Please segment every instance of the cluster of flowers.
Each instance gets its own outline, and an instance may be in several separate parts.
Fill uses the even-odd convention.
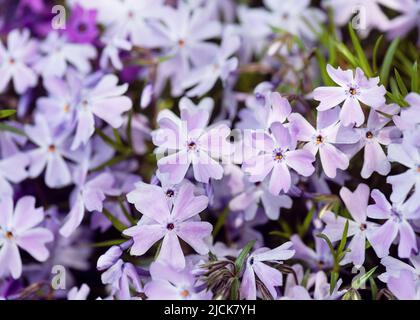
[[[103,299],[358,299],[370,294],[375,298],[420,299],[420,92],[418,68],[415,62],[410,91],[404,83],[411,82],[397,74],[388,85],[390,57],[400,54],[402,63],[411,64],[410,59],[395,50],[401,36],[418,57],[415,41],[410,42],[411,30],[419,26],[419,0],[324,0],[319,8],[307,0],[264,0],[254,7],[231,0],[67,0],[64,7],[47,0],[0,1],[0,116],[4,118],[0,124],[0,299],[99,298]],[[389,68],[378,75],[361,55],[356,35],[351,34],[357,58],[338,40],[346,36],[341,28],[359,9],[362,38],[380,30],[396,45],[380,60],[380,39],[373,50],[374,62]],[[332,48],[313,50],[327,41],[334,41]],[[354,270],[362,272],[366,267],[371,270],[353,280]],[[90,284],[100,274],[103,287]],[[53,272],[64,266],[64,273]],[[392,11],[391,19],[383,12]]]

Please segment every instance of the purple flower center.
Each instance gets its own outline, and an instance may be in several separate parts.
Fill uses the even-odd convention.
[[[82,22],[82,23],[79,24],[77,28],[77,30],[81,33],[85,33],[87,30],[87,24]]]
[[[166,193],[167,197],[171,198],[172,197],[173,197],[175,192],[173,191],[175,190],[169,189],[168,189]]]
[[[366,138],[368,139],[372,139],[373,137],[373,133],[370,131],[369,130],[366,134]]]
[[[363,231],[367,229],[367,225],[365,223],[361,223],[363,224],[360,224],[360,230]]]
[[[173,223],[168,223],[166,227],[168,230],[173,230],[175,227]]]
[[[250,264],[253,265],[254,263],[254,259],[252,256],[250,259]]]
[[[285,156],[284,155],[284,151],[279,148],[278,148],[273,151],[273,156],[275,161],[279,162],[283,160]]]
[[[189,150],[195,150],[197,145],[196,144],[194,141],[190,141],[187,146]]]

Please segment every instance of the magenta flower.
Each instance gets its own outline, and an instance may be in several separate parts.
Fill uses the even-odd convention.
[[[49,252],[45,244],[54,240],[52,232],[47,229],[38,226],[44,219],[44,213],[42,208],[35,208],[35,198],[30,196],[23,197],[18,200],[14,209],[12,197],[1,197],[0,206],[0,277],[10,274],[16,279],[19,278],[22,272],[22,263],[19,248],[29,253],[32,257],[41,262],[46,260],[49,256]]]
[[[99,33],[98,29],[96,25],[97,10],[86,10],[77,3],[72,9],[71,16],[65,30],[66,35],[71,42],[80,43],[90,43],[95,40]]]
[[[213,104],[212,100],[208,98],[202,100],[197,107],[187,98],[182,98],[180,102],[181,119],[170,111],[165,110],[160,113],[158,117],[158,121],[160,128],[153,133],[153,143],[158,146],[156,153],[162,153],[168,150],[171,154],[158,160],[158,167],[161,174],[167,174],[170,182],[175,184],[180,182],[185,176],[190,165],[193,165],[194,177],[198,182],[208,183],[210,178],[220,180],[223,175],[223,168],[219,162],[215,160],[230,155],[231,151],[229,142],[227,138],[230,134],[230,128],[225,124],[216,124],[206,129],[210,116],[210,110]]]
[[[114,128],[118,128],[122,126],[124,121],[122,114],[132,108],[132,103],[131,99],[123,95],[128,89],[128,84],[118,86],[118,78],[114,75],[105,75],[93,89],[85,89],[81,99],[77,107],[77,125],[76,132],[72,146],[71,145],[72,151],[76,149],[82,144],[86,144],[91,136],[93,135],[95,127],[95,116],[105,121]]]
[[[354,125],[359,126],[364,123],[365,118],[360,102],[375,109],[385,104],[385,97],[386,90],[383,85],[378,86],[379,81],[379,77],[367,79],[362,70],[357,68],[354,75],[352,70],[342,70],[339,66],[336,70],[328,64],[327,71],[332,80],[340,86],[338,87],[320,87],[314,90],[314,99],[321,102],[317,108],[318,111],[324,111],[335,107],[344,101],[340,115],[340,120],[344,126]]]
[[[4,91],[10,81],[12,81],[16,92],[20,94],[24,93],[28,88],[35,87],[37,83],[37,75],[31,68],[31,66],[37,58],[37,53],[38,47],[36,42],[30,38],[30,31],[26,29],[22,31],[14,30],[9,33],[7,37],[7,49],[0,41],[0,93]]]
[[[248,256],[244,273],[242,279],[240,290],[241,297],[247,300],[256,300],[257,296],[256,276],[264,284],[274,300],[276,300],[278,296],[276,289],[276,287],[283,285],[283,277],[280,271],[266,264],[265,262],[273,262],[280,263],[285,260],[292,258],[295,252],[291,248],[293,244],[291,242],[287,242],[274,249],[262,248],[258,249]]]
[[[129,252],[133,255],[140,256],[147,252],[153,244],[163,239],[157,260],[167,263],[177,269],[183,269],[185,266],[185,260],[178,237],[185,241],[196,251],[200,254],[206,254],[209,248],[203,239],[211,234],[212,226],[210,223],[197,220],[197,215],[207,207],[208,203],[208,198],[204,196],[194,196],[194,187],[191,185],[184,185],[180,190],[172,209],[168,205],[166,198],[163,192],[159,192],[141,202],[137,203],[137,209],[150,220],[146,223],[139,223],[135,226],[128,229],[123,232],[125,235],[133,237],[134,243]]]
[[[389,253],[389,248],[399,234],[398,256],[402,258],[409,258],[413,252],[418,253],[418,247],[415,232],[409,222],[411,220],[420,219],[420,209],[416,211],[412,212],[407,209],[407,205],[399,203],[394,203],[391,205],[387,200],[383,193],[376,189],[372,191],[371,195],[376,204],[367,206],[367,215],[372,218],[386,220],[385,223],[373,232],[369,240],[372,245],[375,249],[375,251],[380,258],[387,256]]]
[[[304,147],[305,150],[309,150],[315,156],[319,151],[321,163],[325,173],[330,178],[335,178],[338,169],[345,170],[349,165],[349,158],[333,144],[349,144],[358,141],[353,138],[346,128],[341,126],[341,124],[338,120],[339,108],[335,108],[333,109],[322,112],[318,112],[317,125],[317,129],[313,128],[305,118],[301,114],[293,113],[288,118],[291,124],[291,130],[296,132],[296,136],[299,141],[307,142]]]
[[[210,300],[212,296],[211,291],[203,290],[197,290],[198,285],[196,279],[189,267],[181,271],[175,269],[169,265],[163,264],[159,262],[153,262],[150,267],[150,272],[152,280],[145,285],[144,291],[148,299],[155,300]]]
[[[280,123],[277,122],[270,125],[271,135],[265,133],[253,132],[252,139],[252,147],[259,153],[244,161],[243,165],[243,169],[250,177],[250,182],[261,182],[271,173],[271,177],[269,181],[269,189],[272,194],[277,195],[281,191],[288,192],[291,186],[291,177],[289,167],[293,169],[303,176],[311,176],[315,169],[312,164],[316,160],[311,152],[303,149],[295,150],[296,146],[296,140],[291,134],[287,128]]]

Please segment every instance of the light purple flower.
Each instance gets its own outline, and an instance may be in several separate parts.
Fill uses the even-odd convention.
[[[155,300],[207,300],[211,299],[212,295],[211,291],[203,290],[198,289],[197,279],[193,275],[191,269],[187,268],[181,271],[175,269],[169,265],[158,262],[153,262],[150,267],[150,272],[152,280],[145,285],[144,291],[148,299]]]
[[[412,212],[407,209],[407,205],[396,203],[390,204],[384,195],[377,189],[373,189],[371,195],[375,202],[375,204],[367,206],[367,214],[370,218],[386,220],[384,224],[375,230],[372,234],[369,240],[372,245],[375,249],[375,251],[380,258],[384,257],[388,255],[390,246],[399,234],[398,256],[402,258],[409,258],[414,250],[415,254],[418,252],[417,241],[415,233],[408,220],[420,219],[420,209],[416,211]]]
[[[82,284],[82,285],[80,288],[74,287],[68,291],[67,298],[69,300],[86,300],[90,292],[90,289],[88,285],[84,284]]]
[[[0,198],[5,195],[9,196],[13,196],[13,190],[12,183],[18,183],[24,180],[28,177],[28,173],[27,168],[29,164],[30,160],[26,154],[22,153],[18,153],[7,157],[0,157]]]
[[[0,41],[0,93],[4,91],[11,80],[17,93],[22,94],[29,88],[35,87],[37,83],[37,74],[32,70],[31,66],[37,58],[37,53],[38,47],[36,42],[30,38],[30,31],[26,29],[22,31],[14,30],[9,33],[7,37],[7,49]]]
[[[249,300],[256,300],[257,296],[256,276],[263,283],[273,298],[273,299],[277,299],[278,293],[277,295],[276,287],[283,285],[283,277],[280,271],[266,264],[265,262],[273,262],[280,263],[293,257],[295,251],[291,249],[293,243],[287,242],[274,249],[262,248],[258,249],[248,256],[244,273],[242,279],[240,290],[240,297]]]
[[[388,256],[381,259],[381,264],[386,268],[386,272],[378,276],[380,280],[386,283],[391,276],[395,277],[399,277],[400,273],[404,271],[411,273],[413,281],[418,281],[420,276],[420,254],[415,255],[411,255],[408,259],[411,265],[395,258]]]
[[[59,77],[63,77],[68,69],[70,65],[76,68],[81,73],[86,74],[90,72],[91,70],[90,60],[96,58],[96,51],[95,47],[89,44],[85,44],[69,43],[67,39],[56,32],[51,32],[45,40],[40,44],[40,49],[42,56],[36,63],[34,67],[37,71],[40,74],[45,78],[54,76]]]
[[[185,89],[191,88],[185,94],[190,97],[201,96],[208,92],[215,84],[219,78],[225,83],[232,72],[238,68],[238,59],[235,57],[231,57],[238,49],[240,45],[240,39],[236,36],[227,34],[222,38],[222,42],[212,61],[209,64],[202,67],[198,67],[189,72],[184,78],[182,85]]]
[[[350,214],[354,221],[340,216],[334,216],[336,215],[328,210],[321,218],[326,224],[323,232],[330,240],[332,242],[340,241],[343,235],[344,228],[347,220],[349,224],[347,237],[353,237],[347,248],[350,250],[339,264],[344,265],[351,262],[358,268],[363,265],[365,258],[365,244],[367,238],[371,243],[372,234],[377,226],[377,224],[367,221],[367,210],[369,198],[369,186],[360,183],[354,192],[344,187],[340,191],[340,195]]]
[[[76,153],[69,150],[69,145],[68,136],[70,132],[67,130],[58,130],[49,126],[45,117],[38,113],[35,118],[35,125],[25,125],[25,131],[31,141],[38,146],[34,149],[27,152],[30,160],[29,169],[29,176],[33,178],[39,176],[46,167],[45,176],[45,182],[48,187],[53,188],[60,188],[69,185],[71,182],[71,175],[69,167],[65,159],[75,160]]]
[[[325,173],[328,177],[333,178],[337,175],[337,169],[346,170],[349,164],[349,158],[333,144],[347,144],[356,142],[347,131],[348,131],[344,126],[343,128],[338,120],[339,107],[322,112],[318,112],[317,123],[317,129],[313,128],[305,118],[300,114],[296,113],[292,113],[288,118],[291,124],[291,130],[296,133],[296,136],[299,141],[309,142],[304,147],[304,149],[309,150],[315,156],[319,151],[321,163]]]
[[[360,102],[375,109],[385,104],[385,97],[386,90],[383,85],[378,86],[379,81],[379,77],[367,79],[362,70],[357,68],[354,75],[352,70],[343,70],[339,67],[335,70],[331,65],[327,65],[327,72],[333,81],[339,85],[339,87],[319,87],[314,90],[314,99],[321,102],[317,108],[318,111],[324,111],[335,107],[344,101],[340,115],[340,120],[344,126],[354,125],[359,126],[364,123],[365,117]]]
[[[405,97],[405,101],[409,103],[409,107],[401,109],[400,115],[394,115],[392,119],[396,126],[401,130],[412,130],[416,128],[420,123],[420,95],[416,93],[410,93]]]
[[[161,153],[169,151],[169,155],[158,160],[158,166],[160,173],[169,175],[168,178],[171,183],[179,183],[185,176],[191,164],[194,172],[194,177],[198,182],[208,183],[210,178],[218,180],[222,178],[223,174],[223,167],[215,160],[230,155],[231,151],[229,142],[227,138],[230,134],[230,129],[226,124],[222,123],[207,127],[213,102],[210,98],[203,99],[197,107],[187,98],[182,98],[180,102],[181,118],[179,118],[169,110],[165,110],[160,113],[158,117],[158,121],[160,128],[153,133],[153,143],[158,146],[156,153]]]
[[[71,147],[74,150],[78,148],[81,144],[86,144],[89,139],[93,134],[95,129],[95,116],[105,121],[114,128],[118,128],[122,126],[124,121],[122,114],[132,108],[132,103],[131,99],[123,95],[128,89],[128,84],[118,86],[118,78],[114,75],[105,75],[93,89],[85,89],[81,99],[76,108],[77,110],[77,125],[76,132],[73,143]]]
[[[19,199],[14,207],[12,197],[1,197],[0,206],[0,277],[10,274],[16,279],[19,278],[22,272],[22,264],[19,247],[29,253],[32,257],[41,262],[47,260],[49,252],[45,244],[54,240],[52,232],[45,228],[37,226],[44,220],[44,212],[42,208],[35,208],[35,198],[30,196],[26,196]]]
[[[194,196],[194,186],[186,184],[180,190],[172,209],[169,207],[167,199],[163,192],[157,192],[143,201],[136,204],[137,209],[150,220],[148,223],[139,223],[135,226],[128,229],[123,232],[125,235],[133,237],[134,243],[129,252],[133,255],[140,256],[147,252],[153,244],[163,239],[157,260],[164,262],[178,269],[183,269],[185,266],[185,260],[178,237],[185,241],[196,251],[200,254],[207,254],[208,248],[203,239],[211,234],[212,226],[210,223],[197,220],[197,215],[207,207],[208,203],[208,198],[204,196]]]
[[[392,275],[388,280],[388,289],[400,300],[420,300],[420,282],[417,278],[417,281],[413,281],[412,276],[409,271],[401,271],[398,277]]]
[[[257,182],[253,183],[248,181],[247,177],[244,176],[245,184],[243,190],[234,196],[229,203],[229,208],[233,211],[244,211],[245,215],[245,219],[249,221],[255,218],[260,200],[261,202],[265,213],[269,219],[276,220],[279,218],[281,208],[285,208],[290,209],[292,206],[292,199],[286,194],[274,195],[269,191],[269,186],[268,179],[266,179],[262,182]]]
[[[292,184],[289,166],[303,176],[311,176],[315,169],[312,164],[316,160],[311,152],[303,149],[295,150],[296,146],[296,140],[285,126],[277,122],[270,125],[271,135],[257,131],[252,133],[252,147],[259,153],[243,162],[243,169],[250,177],[250,182],[261,182],[271,173],[269,184],[269,189],[272,194],[277,195],[281,191],[288,192]]]

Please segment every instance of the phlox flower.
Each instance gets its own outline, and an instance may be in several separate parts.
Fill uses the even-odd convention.
[[[137,202],[136,207],[140,212],[150,220],[146,223],[138,223],[136,226],[126,229],[123,233],[128,236],[133,237],[134,243],[130,250],[130,254],[138,256],[142,255],[151,248],[151,246],[163,238],[159,253],[157,260],[167,263],[177,269],[183,269],[185,266],[185,260],[178,237],[185,241],[196,251],[200,254],[205,254],[209,251],[204,239],[210,235],[212,230],[212,225],[207,222],[203,222],[199,220],[197,215],[207,207],[209,199],[205,196],[194,196],[194,186],[186,184],[181,188],[172,208],[169,207],[166,196],[161,190],[157,190],[153,196],[146,198],[141,202]]]
[[[187,268],[181,271],[175,269],[169,265],[158,262],[153,262],[150,267],[150,272],[152,280],[145,285],[144,291],[148,299],[155,300],[207,300],[211,299],[212,295],[211,291],[197,289],[198,286],[196,278],[192,273],[191,268]]]
[[[360,183],[354,192],[344,187],[340,191],[340,195],[353,220],[348,219],[340,216],[334,216],[336,215],[328,210],[321,218],[326,224],[323,232],[330,240],[332,242],[340,241],[343,235],[344,228],[347,220],[349,224],[347,237],[353,237],[347,248],[350,250],[344,257],[340,264],[344,265],[351,262],[357,267],[362,266],[365,260],[365,245],[367,238],[371,244],[371,240],[373,232],[378,225],[367,220],[367,210],[369,198],[369,186]],[[375,248],[372,243],[373,248]]]
[[[249,255],[246,261],[246,265],[242,279],[240,290],[240,296],[245,299],[250,300],[256,300],[257,296],[257,279],[264,285],[274,300],[278,298],[276,287],[283,285],[283,277],[280,271],[266,264],[268,262],[281,263],[285,260],[292,258],[295,252],[292,248],[292,242],[287,242],[274,249],[262,248],[258,249]]]
[[[322,112],[318,112],[317,123],[317,129],[313,128],[305,118],[300,114],[296,113],[292,113],[288,118],[291,125],[291,130],[295,132],[298,141],[302,141],[307,142],[303,148],[310,151],[314,156],[319,152],[323,169],[327,177],[332,178],[336,177],[337,169],[345,170],[349,165],[349,159],[346,154],[336,147],[335,144],[348,144],[356,142],[356,141],[344,126],[343,128],[338,118],[339,108],[335,108]]]
[[[19,278],[22,272],[22,263],[19,248],[27,252],[38,261],[45,261],[50,254],[45,244],[54,240],[52,232],[45,228],[37,226],[44,220],[44,212],[42,208],[35,208],[35,198],[30,196],[26,196],[19,199],[14,207],[12,197],[1,197],[0,204],[0,277],[6,275],[11,274],[14,279]]]
[[[285,126],[278,122],[274,122],[270,128],[271,134],[255,131],[252,136],[252,147],[259,152],[257,155],[245,160],[242,166],[245,173],[249,174],[249,178],[251,182],[261,182],[271,173],[269,184],[269,189],[272,194],[277,195],[281,191],[288,192],[292,183],[290,171],[289,167],[293,169],[300,174],[304,176],[311,176],[315,169],[312,164],[316,159],[310,151],[303,149],[296,150],[296,140]]]
[[[238,66],[238,59],[235,57],[230,57],[238,50],[240,43],[239,37],[232,35],[225,35],[222,40],[221,46],[216,53],[211,63],[202,67],[195,68],[186,75],[183,81],[182,86],[186,89],[191,88],[185,94],[190,97],[201,96],[208,92],[215,84],[219,77],[224,84],[228,77]]]
[[[76,68],[81,73],[86,74],[90,72],[91,70],[90,60],[96,58],[97,53],[95,47],[89,44],[70,43],[64,36],[60,36],[57,32],[51,32],[44,41],[40,45],[40,51],[42,56],[36,63],[34,67],[37,71],[40,74],[45,78],[54,76],[59,77],[63,77],[68,69],[70,65]]]
[[[386,272],[385,272],[378,276],[380,280],[386,283],[391,276],[398,277],[402,271],[408,271],[412,276],[413,281],[419,281],[420,277],[420,254],[415,255],[411,255],[408,259],[411,264],[406,263],[393,257],[389,256],[385,257],[381,259],[381,264],[386,268]]]
[[[12,183],[18,183],[24,180],[28,177],[28,173],[27,168],[29,164],[30,160],[28,156],[24,153],[19,152],[13,155],[6,157],[0,157],[0,198],[5,195],[13,196],[13,190]]]
[[[67,298],[69,300],[86,300],[90,292],[90,289],[88,285],[84,284],[82,284],[82,285],[80,288],[74,287],[68,291]]]
[[[31,39],[29,30],[25,29],[22,31],[14,30],[9,33],[7,37],[7,47],[5,47],[1,41],[0,44],[0,93],[4,91],[10,81],[13,81],[14,89],[18,94],[22,94],[29,88],[35,87],[37,83],[37,76],[31,67],[37,58],[38,46],[35,40]]]
[[[405,97],[405,101],[409,103],[408,107],[402,109],[399,115],[394,115],[392,119],[396,126],[401,130],[412,130],[416,128],[420,123],[420,94],[414,93],[410,93]]]
[[[375,251],[380,258],[387,256],[389,253],[389,248],[399,234],[398,256],[402,258],[409,258],[413,252],[418,252],[417,239],[414,231],[409,221],[420,218],[420,209],[413,212],[408,210],[407,205],[399,203],[394,203],[390,204],[384,195],[377,189],[373,189],[371,195],[375,202],[375,204],[367,206],[367,215],[372,218],[376,219],[387,220],[384,224],[375,230],[372,234],[369,240],[372,245],[375,249]]]
[[[76,131],[71,148],[75,151],[80,145],[88,143],[89,138],[93,135],[95,128],[95,116],[105,121],[114,128],[118,128],[122,126],[124,121],[122,114],[132,108],[132,102],[130,98],[124,95],[128,88],[128,84],[118,85],[118,78],[112,74],[103,76],[94,87],[89,89],[84,89],[80,100],[76,108],[77,109],[76,120],[77,124]]]
[[[399,276],[391,276],[388,280],[388,289],[400,300],[420,300],[420,282],[417,278],[417,281],[413,281],[410,272],[404,270],[400,272]]]
[[[165,110],[159,113],[158,119],[159,129],[153,132],[153,143],[158,146],[156,152],[161,153],[166,151],[170,151],[170,154],[158,160],[158,166],[160,173],[167,174],[170,182],[175,184],[180,182],[185,176],[190,165],[192,165],[195,179],[200,182],[208,183],[210,178],[217,179],[221,179],[223,175],[223,167],[215,160],[230,155],[231,151],[230,144],[227,138],[230,134],[230,128],[224,123],[216,124],[207,128],[210,117],[210,111],[214,102],[209,98],[203,99],[197,107],[187,98],[182,98],[180,102],[181,118],[179,118],[169,110]]]
[[[320,102],[317,111],[324,111],[335,107],[344,101],[340,115],[340,119],[344,127],[345,126],[355,125],[358,126],[364,124],[365,118],[360,102],[375,109],[385,104],[385,97],[386,90],[383,85],[378,86],[379,81],[379,77],[367,79],[360,67],[356,69],[355,73],[351,70],[343,70],[339,67],[335,70],[331,65],[327,65],[327,72],[333,81],[339,85],[339,87],[319,87],[314,90],[314,99]]]
[[[91,43],[95,40],[99,33],[96,23],[97,11],[95,10],[87,10],[78,4],[72,7],[72,12],[68,23],[65,30],[65,33],[70,41],[76,43]]]

